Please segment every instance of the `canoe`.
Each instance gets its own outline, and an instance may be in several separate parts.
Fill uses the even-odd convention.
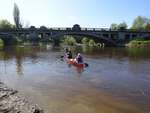
[[[80,68],[84,68],[85,66],[85,64],[83,63],[78,63],[74,60],[76,59],[67,59],[67,63],[76,67]]]

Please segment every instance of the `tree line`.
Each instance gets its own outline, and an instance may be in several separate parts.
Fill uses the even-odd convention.
[[[110,29],[113,30],[124,30],[128,29],[135,30],[146,31],[150,31],[150,19],[146,17],[141,16],[137,16],[134,20],[130,28],[128,26],[126,22],[123,22],[119,24],[113,23],[110,25]],[[13,13],[14,24],[10,23],[8,20],[4,19],[5,20],[0,20],[0,29],[12,29],[16,28],[19,29],[23,27],[24,26],[20,19],[20,12],[19,8],[15,2],[14,6]],[[29,25],[26,25],[26,27],[29,27]],[[26,24],[28,24],[27,22]]]
[[[134,31],[150,31],[150,19],[146,17],[139,16],[135,18],[133,22],[131,27],[129,28],[127,24],[124,22],[123,22],[119,24],[113,23],[110,25],[110,29],[113,30],[123,30],[130,29]],[[0,21],[0,29],[9,29],[22,28],[22,26],[20,22],[19,23],[19,19],[16,18],[17,16],[18,18],[20,17],[15,15],[15,12],[14,15],[15,16],[16,16],[15,18],[14,16],[14,21],[15,24],[10,23],[9,21],[5,19],[1,20]]]
[[[130,28],[128,26],[126,22],[123,22],[119,24],[113,23],[110,25],[110,29],[113,30],[124,30],[129,29],[133,30],[137,31],[135,30],[142,31],[150,31],[150,19],[146,17],[141,16],[137,16],[134,20]],[[14,3],[13,16],[14,20],[14,24],[10,23],[9,21],[4,19],[5,20],[0,20],[0,29],[12,29],[16,28],[19,29],[23,27],[24,26],[20,19],[20,12],[19,8],[16,3]],[[25,23],[27,24],[26,27],[29,28],[29,24],[28,26],[29,23]]]
[[[119,23],[121,24],[117,24],[115,23],[111,24],[110,29],[113,30],[123,30],[130,29],[134,31],[137,31],[135,30],[140,31],[150,31],[150,19],[146,17],[141,16],[137,16],[134,20],[131,27],[129,29],[128,26],[125,22]]]

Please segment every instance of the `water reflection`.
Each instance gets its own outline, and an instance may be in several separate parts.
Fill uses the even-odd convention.
[[[79,47],[71,49],[74,50],[74,55],[79,52],[83,53],[85,60],[90,66],[84,70],[71,66],[68,67],[67,63],[65,61],[61,61],[60,56],[63,55],[63,48],[51,48],[51,46],[22,46],[20,47],[7,47],[2,51],[0,51],[0,79],[10,86],[20,91],[25,94],[36,103],[40,104],[48,112],[61,113],[59,112],[72,113],[76,112],[79,113],[100,113],[98,112],[109,113],[149,113],[150,109],[150,89],[149,91],[150,83],[150,69],[149,71],[150,63],[150,50],[146,49],[112,48],[83,48]]]

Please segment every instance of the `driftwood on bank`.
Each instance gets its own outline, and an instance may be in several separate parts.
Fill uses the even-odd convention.
[[[0,113],[43,113],[43,109],[42,111],[37,105],[33,105],[27,101],[24,97],[19,94],[18,91],[14,90],[10,88],[9,88],[2,83],[0,81]]]

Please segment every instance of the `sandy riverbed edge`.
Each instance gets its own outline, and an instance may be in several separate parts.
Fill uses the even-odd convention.
[[[0,82],[0,113],[44,113],[42,109],[37,105],[34,105],[26,99],[23,95],[19,94],[19,92],[13,89],[7,87],[4,83]]]

